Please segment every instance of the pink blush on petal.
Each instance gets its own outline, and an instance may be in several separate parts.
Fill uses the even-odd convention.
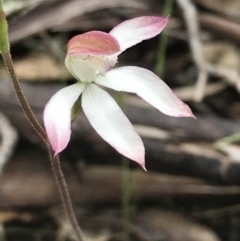
[[[91,31],[86,33],[85,33],[74,37],[70,40],[67,46],[68,50],[68,55],[79,54],[100,55],[106,56],[115,54],[121,51],[120,46],[117,40],[112,36],[110,34],[99,31]]]

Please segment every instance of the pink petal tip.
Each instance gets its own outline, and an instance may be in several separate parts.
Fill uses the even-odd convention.
[[[111,55],[120,52],[120,46],[117,40],[112,36],[110,34],[99,31],[91,31],[86,33],[78,35],[69,40],[67,47],[68,48],[67,55],[78,54],[101,55]]]

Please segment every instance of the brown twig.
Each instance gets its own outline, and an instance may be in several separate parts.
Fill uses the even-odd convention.
[[[240,93],[240,75],[235,71],[206,62],[203,55],[202,46],[199,27],[199,20],[196,8],[193,3],[189,0],[177,0],[177,1],[183,12],[188,32],[189,38],[189,42],[191,49],[192,55],[195,63],[198,68],[199,72],[194,94],[194,98],[196,101],[200,101],[203,99],[206,85],[209,75],[211,74],[215,76],[222,77],[232,85],[234,85]],[[208,16],[207,20],[211,22],[217,26],[221,25],[221,26],[226,28],[226,21],[220,20],[218,18],[214,19]],[[235,36],[239,38],[239,26],[231,24],[231,32],[236,32]],[[202,23],[206,22],[203,17],[200,17],[201,24]]]
[[[183,12],[185,20],[186,25],[188,30],[189,38],[189,42],[191,49],[192,54],[194,61],[198,68],[198,77],[195,90],[195,94],[194,96],[196,101],[201,101],[204,95],[204,92],[208,77],[207,72],[205,68],[205,62],[202,49],[202,44],[200,38],[199,24],[197,15],[197,11],[194,5],[195,4],[192,4],[190,0],[177,0],[177,1]]]

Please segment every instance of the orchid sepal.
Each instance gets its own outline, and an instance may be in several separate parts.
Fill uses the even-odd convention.
[[[165,27],[168,21],[168,17],[147,16],[127,20],[113,28],[108,34],[100,31],[92,31],[73,37],[68,44],[67,55],[65,61],[66,66],[70,73],[78,80],[78,84],[73,85],[74,88],[70,88],[73,92],[73,96],[66,95],[65,90],[60,91],[50,100],[45,109],[44,114],[44,122],[47,133],[55,154],[59,153],[65,149],[70,139],[71,133],[71,122],[77,117],[81,97],[83,111],[91,124],[98,134],[106,141],[115,148],[118,152],[141,165],[145,171],[145,150],[141,139],[135,131],[127,118],[110,95],[105,91],[98,87],[96,84],[111,88],[118,91],[123,91],[137,94],[150,104],[162,112],[168,115],[178,117],[194,117],[189,107],[179,99],[163,81],[152,72],[142,68],[128,66],[111,70],[109,69],[117,63],[118,55],[130,47],[145,40],[152,38],[159,34]],[[61,101],[59,92],[63,93]]]
[[[44,124],[50,143],[55,154],[56,155],[64,150],[68,144],[70,139],[71,133],[71,114],[72,108],[74,104],[78,99],[83,90],[84,90],[85,86],[84,84],[76,83],[76,84],[66,87],[58,91],[49,101],[45,107],[43,115]]]
[[[107,92],[103,90],[95,84],[90,84],[92,85],[88,85],[83,93],[82,100],[82,104],[83,110],[89,121],[98,134],[107,142],[117,150],[118,152],[141,165],[145,169],[145,150],[141,139],[134,129],[132,125],[115,101]]]
[[[119,43],[116,39],[116,38],[111,35],[104,32],[98,31],[91,31],[86,33],[74,36],[68,43],[67,46],[67,55],[83,54],[87,55],[98,56],[107,56],[115,54],[121,51]]]
[[[114,27],[109,33],[109,34],[117,39],[120,45],[122,51],[124,51],[128,48],[133,46],[143,41],[154,37],[158,35],[166,26],[168,22],[168,17],[150,16],[141,16],[143,17],[139,17],[128,20],[126,20],[123,22]]]
[[[124,67],[118,68],[108,71],[105,76],[97,76],[95,82],[100,85],[113,89],[117,91],[123,91],[136,94],[163,113],[170,116],[179,117],[194,117],[194,116],[190,108],[178,98],[170,88],[156,75],[152,72],[146,69],[138,67],[132,66],[128,66]]]
[[[109,34],[99,31],[91,31],[86,33],[78,35],[72,38],[69,42],[67,46],[68,49],[67,54],[65,61],[66,66],[71,74],[77,79],[82,82],[92,82],[97,73],[105,74],[110,68],[116,64],[118,55],[121,51],[120,46],[118,42],[114,37]]]

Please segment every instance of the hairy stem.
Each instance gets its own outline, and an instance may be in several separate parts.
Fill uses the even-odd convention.
[[[3,59],[12,81],[15,92],[23,110],[27,117],[29,121],[36,131],[46,144],[50,154],[50,157],[53,170],[58,187],[59,191],[66,213],[73,228],[79,241],[84,241],[83,237],[82,232],[76,218],[72,205],[71,200],[65,179],[61,168],[60,161],[58,156],[54,156],[46,133],[36,118],[29,105],[21,89],[17,76],[16,76],[10,52],[2,52]]]
[[[5,14],[3,10],[3,2],[4,1],[0,0],[0,52],[3,58],[6,68],[8,71],[11,78],[14,89],[21,106],[29,121],[38,134],[42,139],[45,143],[48,149],[50,154],[50,158],[53,170],[60,194],[66,213],[79,241],[83,241],[83,237],[82,232],[76,218],[72,205],[71,200],[67,186],[61,167],[59,157],[54,155],[46,133],[45,131],[38,121],[30,107],[23,93],[17,77],[14,68],[10,52],[10,46],[8,36],[8,25],[7,20]]]
[[[64,206],[66,212],[74,230],[77,237],[79,241],[83,241],[84,240],[83,235],[77,220],[73,209],[71,200],[68,188],[67,189],[67,184],[62,171],[59,158],[57,154],[57,156],[54,156],[54,154],[49,148],[49,153],[53,170],[54,170],[55,180],[56,178],[58,186],[60,193],[61,199]]]
[[[37,120],[28,103],[22,91],[17,77],[15,73],[13,65],[12,60],[10,53],[2,53],[3,60],[11,78],[14,89],[18,99],[21,105],[23,110],[27,117],[29,121],[39,135],[47,144],[47,146],[49,142],[46,134],[44,129],[42,127]]]

